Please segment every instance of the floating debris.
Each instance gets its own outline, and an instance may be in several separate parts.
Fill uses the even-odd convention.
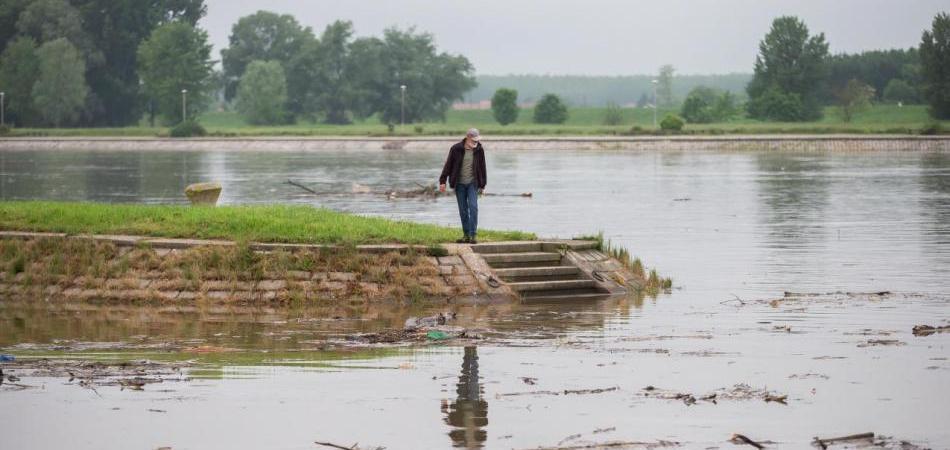
[[[552,391],[548,390],[507,393],[502,393],[496,394],[496,398],[517,396],[536,395],[548,395],[552,396],[569,395],[580,395],[597,394],[616,391],[620,388],[615,386],[616,387],[603,388],[566,390],[560,391]]]
[[[651,385],[643,388],[643,396],[662,399],[683,401],[685,405],[690,406],[702,401],[714,404],[718,404],[718,400],[745,400],[760,399],[766,402],[771,402],[787,404],[788,395],[775,393],[762,389],[756,389],[744,384],[737,384],[730,388],[723,388],[704,395],[695,395],[691,393],[659,389]]]
[[[837,443],[856,441],[860,440],[872,443],[875,435],[872,431],[867,433],[864,433],[840,437],[828,438],[823,438],[815,437],[813,443],[815,445],[822,449],[827,449],[829,445]]]
[[[926,325],[918,325],[913,327],[912,331],[913,335],[919,337],[928,336],[933,334],[938,333],[950,332],[950,326],[937,326],[937,327]]]
[[[764,443],[771,443],[763,441],[762,443],[755,441],[748,437],[742,434],[734,433],[729,441],[735,444],[740,445],[744,444],[752,446],[756,448],[761,449],[765,448]]]
[[[871,339],[859,344],[856,347],[863,348],[875,346],[902,346],[907,344],[903,342],[895,339]]]

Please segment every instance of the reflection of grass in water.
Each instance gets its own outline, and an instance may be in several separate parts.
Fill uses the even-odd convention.
[[[602,230],[595,235],[579,237],[575,239],[596,241],[597,249],[618,261],[637,278],[640,287],[647,295],[656,296],[661,290],[668,290],[672,288],[672,279],[667,277],[660,277],[655,269],[651,269],[648,276],[641,260],[637,257],[632,257],[630,253],[627,249],[604,238]]]

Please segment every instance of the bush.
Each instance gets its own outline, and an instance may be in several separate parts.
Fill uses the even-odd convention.
[[[940,123],[936,121],[932,121],[923,126],[918,132],[922,135],[938,135],[943,133],[943,129]]]
[[[568,112],[566,106],[556,94],[545,94],[535,107],[534,116],[534,122],[544,124],[562,124],[568,119]]]
[[[749,100],[747,107],[750,116],[765,120],[791,122],[806,120],[806,115],[805,108],[798,94],[788,93],[782,92],[780,89],[772,87],[760,96]]]
[[[516,122],[519,112],[517,104],[517,91],[513,89],[499,88],[494,94],[491,100],[491,107],[495,120],[502,126]]]
[[[714,106],[717,100],[718,93],[714,89],[704,86],[697,86],[690,91],[682,105],[681,110],[681,114],[684,119],[691,123],[710,123],[716,120],[714,116]]]
[[[669,114],[664,117],[660,123],[661,129],[665,131],[670,131],[677,132],[681,131],[685,124],[684,120],[680,117],[674,114]]]
[[[623,122],[623,117],[622,110],[619,105],[613,102],[608,102],[607,104],[605,117],[604,120],[604,124],[610,126],[614,126],[619,125]]]
[[[424,127],[421,125],[415,125],[414,128],[415,133],[420,134],[422,134],[424,131]]]
[[[722,91],[704,86],[697,86],[691,90],[683,104],[681,110],[681,115],[688,123],[707,123],[727,121],[732,118],[737,114],[737,109],[735,98],[729,91]]]
[[[188,120],[177,125],[170,130],[170,136],[176,138],[199,137],[206,136],[208,131],[195,120]]]
[[[0,136],[2,136],[10,134],[11,130],[12,130],[10,126],[6,125],[0,125]]]

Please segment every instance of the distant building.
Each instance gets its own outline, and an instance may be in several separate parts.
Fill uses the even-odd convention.
[[[473,103],[469,103],[457,102],[452,104],[452,110],[486,110],[491,108],[491,100],[483,100],[478,102]]]

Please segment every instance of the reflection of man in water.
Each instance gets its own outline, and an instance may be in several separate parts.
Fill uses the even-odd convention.
[[[461,372],[457,386],[457,399],[450,404],[446,399],[442,401],[441,411],[446,415],[445,422],[454,428],[448,433],[455,447],[472,449],[481,448],[487,437],[487,433],[484,427],[488,425],[487,414],[487,401],[482,399],[482,386],[479,382],[477,347],[465,347]]]

